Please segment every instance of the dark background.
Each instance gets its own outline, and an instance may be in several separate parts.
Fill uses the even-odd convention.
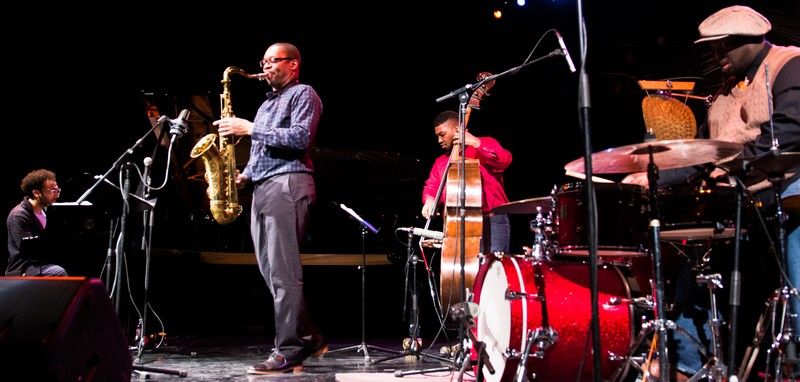
[[[304,253],[360,253],[361,241],[359,226],[330,202],[346,203],[383,230],[366,238],[367,251],[402,260],[406,248],[393,236],[394,227],[422,226],[420,189],[432,161],[439,152],[430,122],[437,112],[458,107],[454,99],[438,105],[434,99],[474,81],[479,71],[498,73],[522,63],[545,32],[552,27],[560,30],[577,66],[580,62],[575,2],[531,0],[525,7],[500,2],[444,0],[354,4],[340,2],[255,4],[231,2],[204,5],[169,6],[147,1],[89,8],[71,3],[54,5],[22,4],[16,22],[3,25],[6,96],[4,164],[9,166],[2,177],[2,202],[6,211],[19,201],[18,181],[30,170],[43,167],[57,171],[62,201],[75,201],[93,182],[91,175],[102,174],[151,127],[143,111],[146,99],[157,104],[162,113],[174,119],[194,94],[207,97],[214,115],[205,122],[195,114],[194,131],[177,142],[175,169],[159,199],[153,245],[167,249],[245,252],[251,250],[245,214],[230,226],[220,227],[208,221],[203,196],[205,185],[189,178],[198,173],[186,154],[209,121],[218,118],[222,71],[235,65],[253,74],[268,44],[278,41],[294,42],[304,55],[300,81],[314,86],[325,104],[315,151],[319,199]],[[691,78],[698,82],[696,94],[707,95],[720,83],[719,71],[705,49],[694,45],[697,24],[730,1],[598,1],[585,4],[591,98],[593,151],[641,141],[644,129],[640,104],[644,95],[635,82],[640,79]],[[504,178],[511,201],[547,195],[554,186],[573,181],[563,176],[563,165],[583,154],[583,142],[578,124],[577,75],[569,72],[563,57],[554,57],[499,80],[471,117],[470,128],[475,135],[494,135],[515,157]],[[269,299],[254,267],[197,265],[190,258],[154,261],[153,295],[174,331],[259,323],[269,318]],[[89,211],[66,211],[63,216],[90,214],[95,225],[88,229],[80,219],[72,243],[63,246],[65,259],[74,274],[98,275],[107,242],[107,219],[119,215],[119,193],[103,184],[89,198],[96,206]],[[319,268],[307,271],[308,291],[344,316],[325,325],[358,336],[358,272],[350,268]],[[370,317],[381,329],[402,331],[403,266],[395,264],[370,273],[368,300],[378,307]],[[774,23],[768,40],[783,45],[800,43],[800,11],[795,1],[746,2]],[[237,115],[251,120],[267,89],[264,83],[233,77],[233,106]],[[128,159],[139,166],[156,145],[152,134]],[[514,221],[513,249],[528,242],[526,221]],[[554,34],[546,34],[533,56],[543,56],[558,47]],[[141,237],[139,212],[134,210],[127,236]],[[702,122],[704,106],[698,101],[688,101]],[[491,18],[491,10],[498,5],[505,11],[501,21]],[[164,170],[166,156],[157,155],[155,168]],[[243,191],[239,197],[249,206],[249,192]],[[156,173],[154,184],[164,180],[163,172]],[[117,170],[109,178],[118,183]],[[128,261],[141,264],[139,255]]]

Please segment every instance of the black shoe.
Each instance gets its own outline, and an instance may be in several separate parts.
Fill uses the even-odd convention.
[[[246,374],[262,374],[285,373],[292,372],[297,373],[303,371],[303,366],[302,361],[293,361],[288,359],[282,355],[273,352],[268,359],[249,368]]]

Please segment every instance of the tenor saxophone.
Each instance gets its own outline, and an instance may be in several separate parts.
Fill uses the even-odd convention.
[[[236,185],[236,174],[235,145],[230,139],[214,133],[206,135],[197,142],[190,153],[191,158],[201,157],[205,168],[205,178],[208,184],[207,192],[210,203],[210,211],[214,220],[220,224],[228,224],[235,220],[242,212],[242,207],[238,201],[238,191]],[[222,80],[223,92],[220,96],[221,110],[221,118],[234,117],[231,101],[230,84],[230,78],[233,74],[253,79],[263,79],[261,74],[249,74],[237,67],[231,66],[225,69]]]

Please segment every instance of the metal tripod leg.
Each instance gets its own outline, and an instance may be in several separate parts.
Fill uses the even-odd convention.
[[[327,354],[338,352],[355,350],[358,353],[364,353],[364,362],[370,362],[370,357],[369,352],[370,348],[379,351],[390,353],[396,353],[396,351],[366,344],[366,306],[365,293],[366,283],[365,279],[366,265],[366,253],[365,244],[367,229],[363,222],[361,226],[362,246],[362,263],[360,267],[361,279],[361,344],[333,350],[329,350]]]
[[[704,366],[693,375],[688,381],[692,382],[698,381],[702,378],[708,378],[709,381],[723,381],[727,373],[727,368],[723,362],[721,346],[721,339],[720,328],[722,321],[719,317],[716,301],[715,289],[722,288],[721,275],[717,274],[706,275],[701,274],[696,277],[698,284],[704,284],[708,288],[711,308],[711,316],[708,322],[711,332],[712,350],[713,354]]]
[[[664,330],[668,330],[676,331],[682,334],[693,343],[705,358],[707,355],[704,345],[682,327],[678,326],[671,320],[667,320],[660,324],[657,320],[650,320],[643,323],[641,331],[634,340],[628,352],[627,361],[622,363],[608,381],[619,381],[627,375],[624,372],[626,367],[632,367],[641,371],[649,373],[649,370],[642,370],[642,366],[646,363],[647,356],[635,356],[636,352],[638,351],[649,335],[656,335],[660,329],[660,326],[664,326]],[[644,380],[656,380],[648,374]]]
[[[789,305],[792,298],[796,298],[797,294],[796,290],[784,287],[777,290],[773,296],[772,301],[772,306],[770,313],[773,340],[766,354],[765,381],[770,377],[770,367],[774,365],[774,377],[775,382],[783,380],[783,370],[786,346],[794,339],[795,334],[791,322]],[[775,360],[774,364],[770,361],[773,355],[775,355]],[[778,313],[778,302],[782,304]]]
[[[381,358],[370,363],[375,364],[395,359],[414,355],[418,361],[423,356],[430,357],[445,362],[450,362],[450,360],[422,353],[420,347],[420,341],[418,340],[419,324],[419,314],[417,288],[416,267],[419,260],[413,250],[413,232],[408,232],[408,261],[412,264],[411,303],[411,319],[410,338],[408,341],[408,346],[404,346],[404,350],[399,352],[391,350],[384,350],[390,353],[394,353],[396,355]]]
[[[792,330],[791,320],[786,320],[791,298],[797,298],[797,291],[786,288],[781,288],[774,291],[772,295],[765,301],[765,308],[756,325],[753,341],[747,348],[743,357],[738,376],[739,380],[748,380],[748,379],[759,353],[759,347],[763,339],[767,332],[768,324],[772,330],[773,341],[767,352],[766,369],[765,378],[769,377],[772,355],[778,353],[781,360],[785,345],[794,337]],[[782,378],[778,373],[783,360],[776,362],[776,373],[775,377]],[[784,303],[780,310],[781,318],[778,318],[778,302]],[[775,330],[776,324],[781,328],[777,333]]]

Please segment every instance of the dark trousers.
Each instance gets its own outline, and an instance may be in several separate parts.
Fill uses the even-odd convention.
[[[303,276],[299,248],[308,221],[309,209],[315,198],[315,188],[313,176],[303,173],[291,173],[275,176],[260,183],[254,188],[251,212],[251,234],[260,271],[274,299],[275,324],[276,328],[275,351],[288,359],[301,359],[305,342],[302,337],[313,334],[316,328],[308,316],[303,294]]]

